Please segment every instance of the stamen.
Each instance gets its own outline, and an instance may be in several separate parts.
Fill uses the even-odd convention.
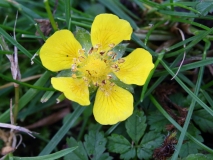
[[[94,48],[92,46],[88,53],[89,54],[91,54],[92,53]]]
[[[76,79],[77,78],[76,74],[72,74],[72,78]]]
[[[106,80],[102,80],[102,84],[106,84]]]
[[[117,54],[115,53],[112,57],[113,60],[116,58]]]
[[[76,64],[72,64],[71,69],[74,73],[77,69],[77,68]]]
[[[112,63],[111,68],[113,68],[117,69],[118,67],[118,65],[117,64],[113,64]]]
[[[98,82],[94,82],[93,85],[97,87],[99,86]]]
[[[114,48],[116,46],[114,45],[116,44],[113,43],[109,44],[110,49],[111,48]]]
[[[126,61],[122,58],[120,58],[119,60],[118,58],[118,63],[124,63]]]
[[[85,49],[79,49],[78,52],[80,54],[84,54],[85,53]]]
[[[110,86],[114,87],[112,86],[115,86],[115,83],[111,82],[110,85]]]
[[[105,52],[106,51],[100,51],[100,53],[102,56]]]
[[[112,51],[110,51],[106,54],[109,56],[113,56],[111,55],[116,54]]]
[[[85,60],[85,57],[84,56],[80,56],[78,59],[80,63],[81,62]]]
[[[97,44],[93,47],[97,49],[101,47],[101,44]]]
[[[91,76],[91,74],[89,70],[86,70],[90,76]]]
[[[82,79],[86,82],[88,82],[88,79],[86,77],[82,77]]]
[[[107,79],[109,80],[112,79],[112,75],[107,75]]]

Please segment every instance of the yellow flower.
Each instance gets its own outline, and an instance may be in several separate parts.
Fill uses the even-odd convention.
[[[93,111],[94,116],[97,122],[104,125],[117,123],[126,119],[133,113],[133,97],[130,92],[115,84],[112,77],[116,76],[123,82],[127,84],[132,84],[143,85],[154,66],[152,62],[152,56],[146,50],[139,48],[136,49],[126,57],[117,59],[116,54],[111,50],[123,40],[130,40],[132,32],[132,29],[130,25],[126,20],[120,19],[116,16],[111,14],[99,14],[95,19],[92,25],[91,32],[91,41],[93,46],[90,50],[86,51],[82,48],[81,44],[77,41],[72,33],[68,30],[61,30],[56,32],[50,37],[47,40],[40,50],[40,57],[43,65],[48,69],[52,71],[59,71],[67,69],[71,69],[73,75],[69,77],[55,77],[50,80],[54,88],[64,93],[67,98],[82,105],[90,105],[89,94],[89,89],[92,88],[97,87],[97,91]]]

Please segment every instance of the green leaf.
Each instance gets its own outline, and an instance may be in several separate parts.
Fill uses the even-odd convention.
[[[198,153],[198,150],[201,149],[200,147],[193,142],[191,141],[187,138],[186,137],[184,143],[183,143],[179,154],[180,156],[181,157],[185,157],[190,154],[194,154]],[[200,136],[201,132],[192,124],[190,124],[188,128],[188,133],[189,133],[201,142],[203,142],[203,139],[201,135]]]
[[[89,14],[87,15],[91,15],[95,16],[102,13],[106,13],[106,9],[105,6],[101,5],[103,4],[97,3],[95,4],[91,4],[85,9],[85,13]]]
[[[68,69],[60,71],[57,75],[57,77],[72,77],[72,73],[71,69]]]
[[[148,133],[144,135],[144,136],[140,144],[140,148],[137,149],[137,155],[139,159],[150,159],[152,155],[154,148],[155,148],[159,147],[162,143],[163,141],[164,135],[163,135],[158,132],[157,132],[152,131]]]
[[[108,154],[110,153],[104,153],[104,155],[103,153],[99,159],[100,160],[112,160],[113,158]]]
[[[145,130],[147,125],[146,122],[146,117],[142,111],[135,111],[131,117],[126,121],[125,126],[127,130],[128,135],[130,136],[133,141],[137,144],[142,136],[143,136]]]
[[[114,60],[116,61],[117,60],[122,57],[123,57],[124,54],[126,50],[126,48],[128,44],[129,43],[122,43],[124,44],[119,44],[115,46],[112,50],[112,51],[116,53],[116,56]]]
[[[32,89],[30,89],[20,98],[19,103],[19,110],[20,110],[26,106],[39,92],[39,90],[31,88]],[[46,72],[33,84],[36,86],[42,86],[48,81],[51,74],[50,72]],[[10,119],[10,111],[8,108],[8,110],[4,112],[4,113],[0,115],[0,122],[8,122]]]
[[[51,98],[55,91],[46,91],[42,97],[40,101],[43,103],[46,102]]]
[[[101,157],[103,153],[106,149],[105,146],[107,141],[105,137],[104,139],[104,134],[101,132],[96,131],[92,130],[93,131],[90,131],[88,135],[85,135],[85,139],[84,146],[87,152],[87,153],[92,160],[99,160]]]
[[[109,137],[108,138],[108,142],[107,149],[112,152],[116,153],[120,153],[121,154],[127,152],[131,147],[131,143],[124,137],[120,135],[114,134],[113,134]]]
[[[43,156],[31,157],[13,157],[14,160],[43,160],[41,159],[46,160],[54,160],[64,156],[70,153],[71,152],[72,152],[78,147],[74,147],[66,149],[65,149],[52,154]]]
[[[212,160],[213,159],[213,155],[207,154],[209,155],[206,155],[198,153],[199,154],[192,154],[183,159],[184,160]]]
[[[87,154],[85,150],[82,142],[78,142],[72,137],[68,139],[67,138],[67,143],[69,147],[79,146],[78,147],[78,148],[71,153],[65,156],[64,160],[68,160],[72,159],[77,160],[88,160]]]
[[[117,85],[127,90],[132,93],[134,93],[134,89],[132,85],[127,84],[123,83],[120,79],[118,79],[114,73],[111,73],[112,78],[111,81],[115,83]]]
[[[147,122],[150,126],[150,130],[153,130],[157,132],[164,131],[165,131],[166,127],[166,125],[170,124],[170,122],[163,116],[162,115],[159,111],[154,111],[156,112],[150,112],[150,114],[147,118],[148,122]]]
[[[87,53],[90,49],[92,46],[90,35],[90,33],[86,30],[85,29],[80,27],[76,27],[76,32],[74,33],[75,37],[81,45],[84,50],[85,48],[85,53]]]
[[[203,109],[195,111],[194,112],[192,117],[194,121],[200,128],[203,132],[206,132],[213,133],[213,127],[212,129],[213,123],[213,116],[212,116],[209,114]]]
[[[45,155],[51,153],[52,151],[57,145],[70,129],[75,124],[77,120],[83,112],[85,108],[86,107],[81,107],[79,104],[71,115],[58,131],[49,142],[43,149],[40,153],[39,155]]]
[[[213,10],[213,5],[212,1],[203,1],[199,3],[196,5],[196,11],[197,9],[200,13],[201,11],[201,14],[205,16],[206,14],[207,16],[208,12],[212,12]]]
[[[121,154],[120,157],[122,159],[126,160],[133,159],[136,155],[136,149],[135,148],[131,148],[130,150],[125,153]]]

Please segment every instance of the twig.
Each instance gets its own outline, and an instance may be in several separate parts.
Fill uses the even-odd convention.
[[[12,129],[26,133],[32,137],[35,138],[35,137],[31,134],[36,132],[33,132],[23,127],[17,126],[10,124],[0,123],[0,127],[4,128],[8,128]]]
[[[171,80],[172,80],[176,77],[179,72],[181,67],[182,67],[184,60],[185,60],[186,52],[184,51],[183,59],[182,60],[179,67],[178,68],[177,72],[176,73],[172,78]],[[175,28],[180,32],[183,42],[185,39],[185,37],[183,32],[181,32],[183,31],[178,28]],[[184,46],[183,44],[184,48],[186,47],[185,43]]]

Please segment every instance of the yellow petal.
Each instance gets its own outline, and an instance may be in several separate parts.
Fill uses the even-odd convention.
[[[80,79],[74,79],[70,77],[61,77],[57,78],[53,78],[52,77],[51,82],[54,88],[64,93],[65,97],[80,104],[81,105],[88,105],[90,104],[89,97],[89,92],[88,87],[84,80]]]
[[[126,90],[115,85],[111,88],[112,89],[107,91],[107,88],[104,92],[103,89],[99,88],[97,92],[94,106],[93,111],[94,116],[97,122],[98,122],[103,125],[109,125],[116,124],[117,122],[126,120],[131,114],[132,116],[133,108],[133,97],[131,93]]]
[[[91,32],[91,39],[93,46],[97,45],[97,44],[102,46],[101,50],[107,51],[110,49],[109,45],[116,45],[120,43],[121,41],[126,40],[130,40],[132,32],[132,28],[127,20],[120,19],[116,16],[112,14],[99,14],[101,15],[96,16],[94,21],[92,25]]]
[[[45,43],[42,47],[39,54],[43,65],[48,69],[52,71],[58,71],[71,68],[72,60],[78,56],[78,50],[82,48],[80,44],[75,38],[72,33],[68,30],[59,30],[61,31],[56,31],[53,35],[48,38]]]
[[[123,82],[127,84],[133,84],[142,85],[145,83],[148,76],[150,72],[154,67],[154,65],[152,61],[152,57],[150,53],[147,51],[141,48],[137,48],[130,54],[126,57],[122,59],[124,59],[124,62],[119,64],[120,71],[114,72],[119,79]]]

